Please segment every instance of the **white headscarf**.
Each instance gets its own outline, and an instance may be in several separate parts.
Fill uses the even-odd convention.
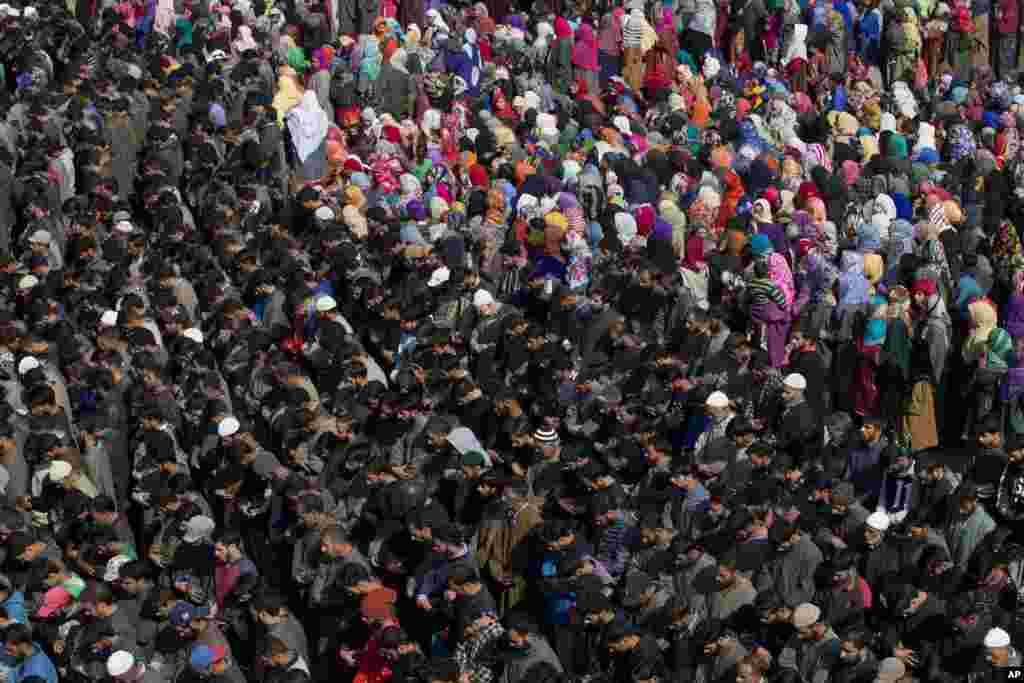
[[[286,116],[286,122],[299,160],[303,163],[314,153],[326,137],[328,131],[329,121],[319,102],[316,93],[308,89],[303,95],[299,104],[288,112]]]

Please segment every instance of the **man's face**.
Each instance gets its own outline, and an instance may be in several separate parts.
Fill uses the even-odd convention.
[[[736,574],[735,570],[725,567],[719,567],[717,581],[720,586],[729,586],[734,582]]]
[[[108,527],[113,525],[116,518],[116,512],[97,512],[93,515],[95,521],[98,525]]]
[[[880,544],[882,540],[882,532],[876,529],[870,527],[866,527],[864,533],[865,542],[869,547],[874,547]]]
[[[877,440],[880,434],[880,429],[878,425],[872,423],[863,425],[860,430],[862,436],[865,441],[869,443],[872,443]]]
[[[125,578],[120,580],[120,585],[123,591],[133,595],[141,593],[144,589],[144,583],[142,580],[133,578]]]
[[[612,654],[622,654],[629,651],[631,649],[630,644],[630,638],[623,638],[609,643],[609,649]]]
[[[227,563],[230,558],[230,551],[229,547],[222,543],[219,542],[214,545],[215,556],[218,562],[223,563]]]
[[[740,345],[734,350],[736,362],[742,365],[746,365],[751,360],[753,353],[751,347],[744,345]]]
[[[755,435],[751,433],[737,435],[734,439],[734,442],[738,449],[745,449],[750,447],[755,442]]]
[[[19,659],[28,656],[31,650],[31,646],[26,644],[19,644],[8,641],[5,645],[5,651],[7,655],[15,659]]]
[[[46,546],[42,543],[36,542],[28,546],[19,558],[20,559],[25,562],[31,562],[38,558]]]
[[[508,631],[508,638],[513,647],[521,648],[526,646],[528,642],[528,633],[512,629]]]
[[[1024,464],[1024,448],[1012,450],[1008,454],[1008,458],[1010,463],[1015,465],[1019,465]],[[0,447],[3,447],[3,442],[4,441],[0,440]]]
[[[995,449],[1001,447],[1001,435],[997,432],[981,432],[978,437],[978,443],[983,448]]]
[[[782,389],[782,400],[789,402],[794,401],[800,398],[801,394],[800,390],[784,385]]]
[[[798,628],[798,637],[802,640],[809,640],[814,639],[818,625],[814,624],[809,626]]]

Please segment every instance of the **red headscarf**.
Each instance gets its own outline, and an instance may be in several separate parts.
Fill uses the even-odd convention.
[[[483,165],[475,164],[469,168],[470,181],[474,187],[486,189],[489,184],[489,180],[487,171]]]

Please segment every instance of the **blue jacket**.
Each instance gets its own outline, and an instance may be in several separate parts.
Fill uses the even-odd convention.
[[[15,591],[0,605],[7,613],[8,617],[18,623],[27,624],[28,620],[27,614],[24,602],[25,602],[24,596],[21,591]]]
[[[34,676],[42,678],[48,683],[58,683],[58,676],[54,665],[38,644],[33,643],[33,653],[11,671],[7,683],[19,683],[25,679]]]

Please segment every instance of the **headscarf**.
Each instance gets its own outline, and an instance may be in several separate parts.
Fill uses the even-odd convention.
[[[317,149],[326,137],[329,125],[329,119],[320,104],[316,93],[308,89],[303,95],[300,104],[289,111],[286,117],[288,127],[296,153],[300,162],[304,163]]]
[[[598,49],[596,39],[592,27],[587,22],[581,22],[576,34],[575,44],[573,48],[572,63],[579,68],[589,71],[598,71]]]
[[[278,89],[273,100],[272,105],[277,113],[279,125],[283,126],[286,114],[301,102],[304,94],[296,73],[292,68],[286,66],[281,68],[278,80]]]
[[[383,59],[380,49],[380,45],[378,39],[372,36],[365,36],[361,52],[361,57],[359,67],[359,73],[361,77],[365,77],[368,81],[373,82],[378,78]]]
[[[864,273],[862,256],[858,252],[846,251],[841,258],[841,271],[839,277],[839,303],[843,308],[854,306],[865,305],[870,302],[871,292],[871,285]]]
[[[290,47],[287,52],[287,62],[296,72],[301,73],[305,72],[309,65],[303,49],[298,47]]]
[[[686,241],[682,266],[687,270],[695,272],[701,272],[707,268],[706,259],[704,253],[704,238],[701,234],[694,233]]]
[[[610,54],[615,55],[619,54],[621,50],[622,34],[622,24],[613,13],[609,13],[602,16],[599,38],[599,44],[601,51]],[[617,8],[616,12],[622,12],[621,8]]]
[[[471,90],[479,86],[484,65],[480,49],[477,43],[477,35],[474,29],[467,29],[464,34],[464,42],[462,50],[469,59],[471,68],[469,82],[468,80],[467,85]]]
[[[244,24],[238,28],[238,36],[232,45],[236,56],[241,55],[244,51],[258,49],[258,45],[252,36],[252,28]]]

